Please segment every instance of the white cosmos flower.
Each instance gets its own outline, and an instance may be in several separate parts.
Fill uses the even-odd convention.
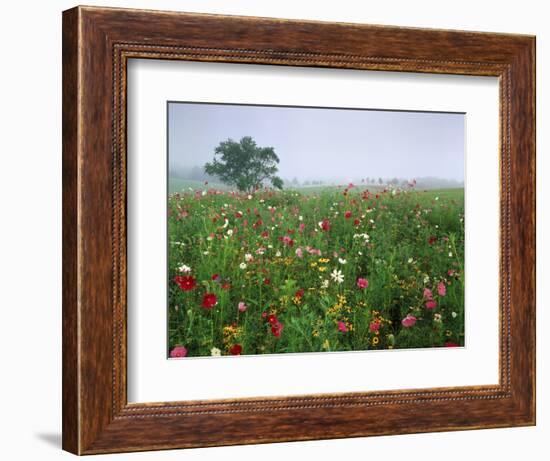
[[[276,253],[276,257],[281,257],[282,253],[278,250]]]
[[[226,228],[228,226],[229,222],[230,221],[226,218],[224,219],[224,223],[222,227],[222,228]]]
[[[344,259],[340,258],[338,258],[339,263],[343,265],[347,263],[348,262]]]
[[[453,311],[451,314],[452,317],[455,318],[456,318],[458,314],[457,313]]]
[[[410,265],[413,261],[413,258],[411,257],[412,258],[408,258],[408,262]]]
[[[247,197],[249,201],[250,200],[253,198],[252,195],[249,194]]]
[[[453,257],[453,253],[451,252],[449,252],[448,256],[451,257]]]
[[[219,348],[213,347],[212,347],[210,351],[211,352],[211,356],[221,356],[221,350]]]
[[[177,268],[179,272],[187,273],[191,272],[191,267],[188,266],[184,264],[183,264]]]
[[[298,217],[299,221],[303,221],[303,216],[299,215],[301,216]]]
[[[227,235],[232,236],[233,234],[233,229],[228,229],[227,231]]]
[[[330,280],[327,279],[323,280],[323,281],[321,285],[322,288],[324,289],[328,288],[329,284],[329,281]]]
[[[344,281],[344,276],[342,272],[340,270],[334,269],[331,273],[330,275],[332,279],[336,282],[340,284],[341,283]]]
[[[253,255],[249,253],[245,254],[245,261],[247,262],[251,262],[253,259]]]
[[[239,266],[241,270],[242,268],[242,270],[246,269],[247,266],[246,263],[242,262]]]

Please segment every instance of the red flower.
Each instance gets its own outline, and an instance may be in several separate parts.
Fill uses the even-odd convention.
[[[211,278],[214,281],[218,281],[220,277],[219,274],[213,274]]]
[[[206,309],[210,309],[216,305],[218,301],[216,295],[212,293],[205,293],[203,297],[202,306],[202,307]]]
[[[190,276],[179,276],[179,275],[174,277],[174,282],[184,291],[188,291],[193,290],[196,286],[196,280],[194,277]]]
[[[430,236],[428,240],[428,244],[431,245],[432,245],[437,241],[437,237],[433,236]]]
[[[268,231],[264,231],[261,233],[261,237],[264,238],[268,238],[269,236],[269,235]]]
[[[304,289],[300,289],[296,291],[295,296],[296,298],[301,299],[303,297],[304,293]]]
[[[242,351],[242,346],[239,344],[234,344],[229,350],[230,354],[233,355],[241,355]]]
[[[453,342],[446,342],[444,345],[444,347],[460,347],[459,345]]]
[[[279,338],[281,335],[283,328],[283,324],[279,322],[276,323],[276,324],[271,327],[272,334],[276,337]]]
[[[271,332],[276,338],[280,337],[283,330],[283,324],[277,320],[276,316],[272,314],[267,318],[269,323],[271,324]]]
[[[360,220],[356,218],[354,221],[354,225],[357,226],[360,224]]]
[[[351,211],[346,211],[344,215],[346,219],[347,219],[351,218],[352,214]]]
[[[320,226],[323,231],[329,231],[331,226],[330,227],[330,222],[328,219],[324,219],[321,223]]]
[[[270,279],[268,278],[264,278],[263,283],[265,285],[270,285],[271,283]]]
[[[275,314],[271,314],[267,316],[267,318],[268,322],[273,325],[274,324],[278,322],[277,318]]]
[[[224,282],[221,286],[222,289],[225,290],[229,290],[231,288],[231,284],[228,282]]]

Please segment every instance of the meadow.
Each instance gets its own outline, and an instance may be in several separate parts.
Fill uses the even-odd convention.
[[[250,194],[230,191],[205,184],[194,184],[183,191],[170,193],[168,201],[169,310],[168,315],[169,357],[183,357],[345,351],[464,346],[464,190],[460,189],[422,191],[410,186],[402,189],[355,186],[280,191],[262,190]]]

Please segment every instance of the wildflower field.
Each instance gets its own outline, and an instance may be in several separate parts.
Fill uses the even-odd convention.
[[[275,191],[263,189],[250,194],[204,187],[171,194],[168,200],[169,292],[168,323],[170,357],[183,357],[343,351],[464,346],[464,189],[430,191],[350,186]]]

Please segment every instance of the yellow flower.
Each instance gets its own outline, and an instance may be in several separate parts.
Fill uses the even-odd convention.
[[[319,261],[321,263],[327,263],[331,260],[327,258],[320,258]]]
[[[379,338],[375,336],[372,340],[372,343],[374,346],[378,344],[379,342]]]
[[[326,271],[327,267],[325,266],[319,266],[318,268],[319,272],[323,272]]]
[[[322,345],[323,349],[328,350],[330,349],[330,344],[328,339],[325,339],[325,340]]]

